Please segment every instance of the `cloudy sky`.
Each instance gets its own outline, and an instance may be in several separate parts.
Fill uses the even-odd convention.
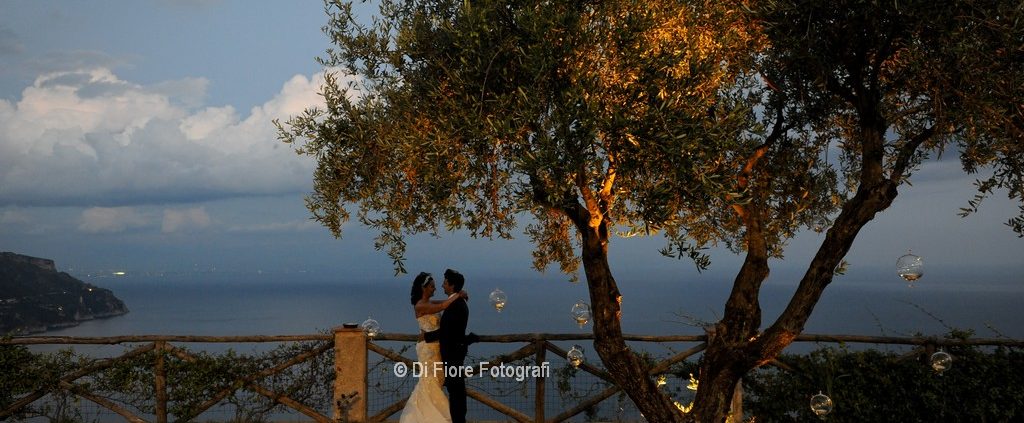
[[[225,272],[311,272],[336,278],[391,277],[391,262],[373,249],[372,235],[351,223],[340,242],[309,220],[302,198],[311,186],[312,163],[276,140],[272,119],[289,117],[316,103],[322,71],[313,60],[329,46],[320,29],[326,21],[321,1],[140,0],[74,2],[39,0],[0,0],[0,250],[53,258],[61,269],[81,272],[116,269],[135,271],[183,271],[216,269]],[[1015,278],[1024,268],[1024,243],[1002,225],[1016,210],[1003,193],[988,201],[980,214],[961,220],[955,213],[970,197],[972,177],[963,175],[956,160],[947,159],[926,165],[889,211],[863,232],[848,259],[858,269],[891,270],[897,257],[911,247],[931,268],[970,273],[998,268]],[[482,275],[530,275],[530,247],[526,241],[469,240],[464,234],[445,234],[441,240],[420,236],[410,240],[409,270],[457,267]],[[611,249],[618,278],[696,277],[691,265],[662,258],[656,253],[661,240],[616,240]],[[817,237],[805,236],[795,240],[784,262],[775,263],[780,276],[807,263]],[[716,250],[716,271],[725,278],[735,270],[736,259]]]

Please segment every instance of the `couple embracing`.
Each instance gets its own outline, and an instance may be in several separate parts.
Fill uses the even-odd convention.
[[[466,279],[458,272],[447,268],[441,288],[448,297],[444,300],[431,300],[436,289],[434,278],[428,273],[422,272],[414,279],[411,294],[411,300],[418,325],[421,331],[419,341],[416,345],[417,360],[422,371],[418,381],[404,408],[400,418],[400,423],[428,422],[426,423],[446,422],[465,423],[466,405],[466,391],[464,374],[460,370],[464,365],[468,344],[475,341],[475,334],[465,335],[468,319],[467,295],[463,288]],[[447,387],[448,395],[446,399],[441,386]]]

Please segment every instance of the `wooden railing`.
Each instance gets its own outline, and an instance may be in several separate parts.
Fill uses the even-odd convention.
[[[190,415],[178,416],[177,421],[189,421],[213,407],[238,390],[245,389],[268,398],[275,402],[293,409],[321,423],[328,423],[334,420],[282,394],[273,392],[260,385],[259,381],[326,352],[334,347],[333,338],[329,335],[263,336],[149,336],[88,337],[18,337],[6,340],[0,339],[0,344],[19,345],[112,345],[128,343],[145,343],[117,357],[100,360],[61,377],[57,388],[93,402],[121,416],[128,422],[147,422],[136,413],[88,390],[74,383],[78,379],[91,375],[125,361],[155,351],[154,374],[155,405],[154,422],[166,423],[168,419],[167,373],[165,363],[165,353],[172,355],[188,363],[197,360],[193,354],[169,343],[243,343],[328,341],[325,345],[306,352],[258,373],[236,380],[232,386],[221,390],[194,410]],[[30,404],[52,392],[52,388],[40,388],[20,398],[0,412],[0,421],[17,413]]]
[[[167,368],[164,362],[166,356],[172,355],[186,362],[195,360],[193,354],[171,343],[245,343],[325,341],[323,345],[304,352],[255,374],[245,376],[213,395],[188,415],[176,416],[176,421],[190,421],[240,389],[248,390],[294,410],[319,423],[343,421],[385,421],[403,408],[408,397],[400,398],[368,416],[368,356],[371,351],[383,360],[410,365],[416,360],[383,346],[384,342],[416,343],[416,335],[400,334],[380,334],[370,340],[357,328],[337,328],[333,335],[253,336],[154,336],[80,337],[19,337],[0,340],[0,344],[25,345],[57,344],[62,345],[112,345],[128,343],[145,343],[117,357],[96,361],[61,377],[56,387],[41,388],[22,397],[0,412],[0,420],[8,418],[56,389],[66,391],[106,408],[132,422],[147,421],[137,414],[75,383],[79,379],[111,367],[120,361],[132,359],[156,351],[154,364],[155,422],[168,422]],[[331,417],[280,392],[274,392],[260,384],[262,380],[334,349],[335,374]],[[518,410],[487,394],[470,389],[468,395],[493,410],[519,422],[563,422],[621,392],[608,373],[590,362],[584,362],[577,368],[607,382],[608,387],[551,417],[547,417],[545,399],[545,376],[534,379],[532,409]],[[480,336],[481,343],[521,343],[525,345],[507,354],[499,355],[488,360],[487,365],[493,366],[530,359],[539,366],[547,362],[548,353],[566,359],[567,351],[552,342],[593,340],[593,334],[557,334],[530,333],[504,335]],[[942,347],[959,346],[991,346],[1024,347],[1024,341],[1008,339],[950,339],[930,337],[891,337],[807,334],[799,336],[795,342],[892,344],[916,346],[903,357],[910,357]],[[675,365],[705,349],[706,336],[659,336],[625,335],[627,341],[637,343],[682,343],[694,345],[653,364],[648,373],[653,376],[664,374]],[[793,370],[776,360],[770,364],[785,370]]]

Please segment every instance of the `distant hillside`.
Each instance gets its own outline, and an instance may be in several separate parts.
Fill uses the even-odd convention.
[[[52,260],[26,256],[3,251],[0,255],[0,335],[33,333],[76,325],[82,321],[125,314],[128,310],[120,299],[116,298],[111,291],[81,281],[63,272],[58,272]]]

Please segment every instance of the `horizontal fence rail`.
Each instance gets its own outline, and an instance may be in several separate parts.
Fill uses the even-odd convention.
[[[412,334],[382,333],[368,339],[358,328],[337,328],[334,334],[261,336],[222,336],[154,335],[97,337],[35,336],[0,338],[0,345],[98,345],[143,344],[117,357],[93,361],[60,377],[55,386],[40,388],[17,399],[0,413],[0,420],[6,419],[55,390],[67,392],[95,403],[132,422],[146,422],[139,414],[90,391],[87,384],[76,384],[75,381],[113,366],[119,362],[154,353],[152,371],[155,396],[153,410],[154,422],[168,422],[168,357],[189,363],[197,360],[195,354],[171,344],[205,343],[214,344],[317,342],[323,344],[253,374],[238,378],[230,385],[213,394],[189,414],[177,416],[177,421],[190,421],[240,390],[245,390],[269,399],[320,423],[344,421],[386,421],[404,408],[409,395],[392,393],[392,398],[374,398],[367,386],[374,369],[388,370],[387,363],[411,365],[417,360],[405,356],[409,346],[399,351],[383,346],[384,342],[416,343],[418,336]],[[622,393],[605,370],[587,361],[573,367],[607,386],[555,412],[551,417],[545,400],[548,389],[546,375],[524,385],[523,392],[532,392],[532,403],[517,408],[488,393],[473,389],[468,390],[469,397],[507,418],[521,422],[563,422],[583,413],[605,400]],[[328,418],[329,411],[312,407],[266,387],[262,381],[291,367],[325,354],[334,349],[333,415]],[[499,335],[480,335],[479,343],[502,344],[521,343],[525,345],[507,354],[501,354],[483,361],[488,366],[500,366],[507,363],[526,362],[539,366],[547,364],[549,358],[558,358],[568,364],[567,351],[552,342],[593,340],[594,334],[519,333]],[[935,337],[904,337],[810,334],[802,334],[794,342],[904,345],[916,347],[901,358],[913,357],[940,347],[969,346],[1024,347],[1024,340],[997,338],[954,339]],[[648,374],[654,377],[666,374],[673,366],[703,351],[707,335],[630,335],[622,336],[626,341],[653,343],[691,343],[695,345],[652,363]],[[367,399],[386,401],[369,413]],[[786,371],[795,371],[789,366],[776,360],[768,364]],[[370,352],[380,359],[374,365],[368,365],[367,358]]]
[[[67,337],[63,336],[43,337],[15,337],[8,339],[0,339],[0,345],[6,344],[11,345],[42,345],[47,344],[60,345],[64,344],[71,345],[113,345],[125,343],[156,342],[203,343],[253,343],[276,342],[327,341],[333,340],[333,335],[315,335],[250,336],[201,336],[179,335],[149,335],[102,337]]]

